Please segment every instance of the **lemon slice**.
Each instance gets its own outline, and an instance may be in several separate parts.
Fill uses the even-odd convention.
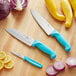
[[[2,70],[4,66],[4,63],[0,62],[0,70]]]
[[[6,64],[5,63],[5,68],[8,69],[9,69],[13,68],[14,64],[14,63],[11,59],[11,61]]]
[[[8,54],[4,59],[0,60],[0,61],[4,63],[8,63],[11,59],[11,58]]]
[[[5,52],[1,51],[0,52],[0,59],[4,59],[6,55]]]

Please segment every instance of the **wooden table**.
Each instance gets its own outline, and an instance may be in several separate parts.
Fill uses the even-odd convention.
[[[11,11],[10,15],[5,19],[1,21],[0,22],[0,50],[3,51],[4,51],[11,56],[15,63],[15,64],[14,68],[10,70],[5,70],[4,68],[1,72],[0,70],[0,76],[46,76],[46,67],[51,64],[52,64],[57,60],[64,61],[65,63],[66,58],[70,57],[71,56],[76,57],[76,22],[74,17],[73,20],[72,27],[69,29],[65,29],[65,27],[64,22],[60,22],[54,19],[49,13],[46,7],[44,0],[29,0],[28,6],[25,10],[21,12]],[[32,8],[41,14],[49,23],[65,37],[70,44],[71,46],[71,51],[68,53],[65,52],[63,47],[58,43],[56,39],[53,38],[46,35],[43,31],[38,25],[35,21],[30,13],[30,8]],[[56,52],[57,56],[54,60],[51,60],[49,56],[42,52],[38,49],[36,48],[32,48],[25,45],[14,38],[8,34],[5,30],[7,28],[14,28],[21,32],[30,36],[42,42],[48,46]],[[35,60],[43,65],[43,67],[44,68],[40,69],[32,65],[25,61],[24,61],[10,53],[10,50],[12,50],[21,54],[29,57]],[[62,72],[57,75],[58,76],[76,76],[76,68],[70,69],[67,68],[67,65],[65,71]],[[61,0],[57,0],[57,4],[59,8],[59,12],[62,14],[60,6],[60,2],[59,1]]]

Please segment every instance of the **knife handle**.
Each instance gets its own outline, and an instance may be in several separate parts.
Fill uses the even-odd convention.
[[[56,57],[56,53],[51,49],[42,43],[36,40],[35,39],[32,45],[33,47],[37,47],[42,51],[47,54],[50,55],[51,59],[54,59]]]
[[[51,33],[51,37],[55,37],[58,41],[58,42],[64,46],[65,48],[66,53],[67,52],[71,50],[71,47],[64,37],[58,32],[55,30]]]
[[[39,68],[42,68],[43,66],[43,65],[29,58],[25,56],[24,55],[24,60],[25,60],[35,66]]]

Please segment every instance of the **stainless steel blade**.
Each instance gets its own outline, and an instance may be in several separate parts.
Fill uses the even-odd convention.
[[[23,59],[24,59],[24,56],[19,54],[20,53],[13,52],[15,51],[10,51],[10,52],[19,57]]]
[[[30,38],[32,37],[27,36],[16,30],[11,28],[7,28],[6,31],[13,36],[24,43],[30,46],[32,46],[32,44],[34,40],[35,39]]]
[[[38,23],[47,34],[50,35],[51,33],[54,29],[48,22],[35,11],[32,9],[30,10],[32,15]]]

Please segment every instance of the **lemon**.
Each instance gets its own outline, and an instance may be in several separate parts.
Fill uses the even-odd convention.
[[[13,68],[14,64],[14,63],[11,59],[11,61],[6,64],[5,63],[5,68],[8,69],[9,69]]]
[[[4,59],[6,55],[5,52],[1,51],[0,52],[0,59]]]

